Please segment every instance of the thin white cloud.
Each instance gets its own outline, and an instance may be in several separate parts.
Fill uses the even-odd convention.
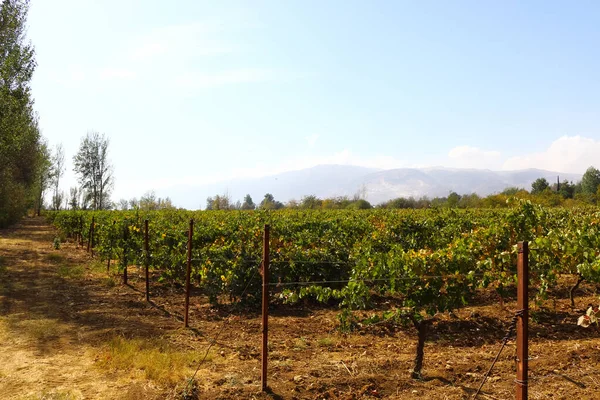
[[[315,146],[317,141],[319,138],[319,134],[313,134],[305,138],[309,147],[313,147]]]
[[[464,145],[462,146],[458,146],[451,149],[448,154],[449,160],[449,166],[453,167],[462,168],[498,169],[501,164],[501,153],[497,151],[484,150],[471,146]]]
[[[274,77],[274,71],[265,69],[237,69],[216,73],[188,72],[175,79],[175,85],[181,88],[194,89],[218,86],[235,84],[259,82],[266,81]]]
[[[153,41],[149,40],[142,43],[132,51],[131,55],[131,59],[137,61],[147,60],[148,59],[165,53],[168,49],[168,45],[165,40],[161,40]]]
[[[68,70],[69,70],[68,74],[69,76],[68,80],[69,80],[74,83],[79,83],[85,80],[86,78],[86,74],[82,66],[78,65],[71,65]]]
[[[502,168],[505,170],[512,170],[530,168],[537,168],[560,172],[579,173],[584,173],[589,166],[593,166],[600,167],[600,141],[590,138],[578,136],[564,136],[552,142],[548,148],[542,152],[512,157],[505,161]]]
[[[183,58],[190,58],[227,53],[232,52],[232,46],[224,43],[217,34],[224,28],[217,22],[208,22],[202,23],[201,22],[166,26],[157,28],[146,34],[133,39],[130,44],[130,59],[133,61],[146,61],[159,57],[163,57],[177,55],[179,60]]]
[[[118,80],[127,79],[132,79],[136,77],[136,73],[130,69],[122,68],[105,68],[99,71],[99,75],[102,80],[107,80],[120,79]]]

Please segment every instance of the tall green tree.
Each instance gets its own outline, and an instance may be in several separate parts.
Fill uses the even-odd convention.
[[[33,100],[31,96],[30,83],[36,65],[33,46],[26,39],[26,21],[29,4],[27,0],[3,0],[0,4],[0,227],[15,221],[23,215],[32,199],[35,200],[39,167],[44,160],[41,147],[37,118],[33,110]]]
[[[266,193],[264,197],[260,204],[260,208],[263,209],[268,209],[272,210],[284,208],[284,204],[280,202],[275,200],[273,195],[269,193]]]
[[[78,176],[81,187],[85,192],[85,198],[93,209],[98,210],[110,208],[111,204],[110,199],[110,193],[113,183],[113,169],[108,159],[108,150],[109,140],[104,135],[94,131],[90,131],[82,140],[78,152],[73,158],[74,164],[74,171]]]
[[[540,194],[550,187],[550,185],[548,181],[544,178],[538,178],[532,183],[532,187],[531,194]]]
[[[44,205],[44,198],[47,190],[50,186],[53,179],[52,157],[49,149],[47,143],[43,142],[40,147],[39,158],[37,165],[36,178],[36,184],[34,188],[34,193],[35,197],[34,201],[36,213],[39,216]]]
[[[241,206],[241,209],[246,210],[254,210],[256,207],[255,203],[254,203],[252,198],[249,193],[244,197],[244,201]]]
[[[582,193],[590,195],[595,195],[600,185],[600,171],[591,165],[586,171],[582,177],[581,184],[581,189]]]
[[[309,196],[305,196],[301,199],[300,206],[301,208],[308,209],[317,209],[321,208],[323,201],[316,196],[314,195],[307,195]]]

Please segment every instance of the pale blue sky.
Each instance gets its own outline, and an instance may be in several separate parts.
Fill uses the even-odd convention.
[[[432,165],[499,169],[540,168],[579,173],[600,158],[600,3],[539,1],[240,1],[32,0],[28,34],[36,48],[38,67],[32,86],[42,131],[52,144],[63,142],[69,163],[64,190],[75,184],[70,161],[86,131],[93,129],[108,135],[116,179],[114,198],[138,196],[150,189],[162,190],[175,183],[193,184],[243,176],[258,176],[325,163],[353,164],[383,168]]]

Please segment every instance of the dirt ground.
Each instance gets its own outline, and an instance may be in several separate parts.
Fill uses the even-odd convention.
[[[260,394],[260,367],[261,321],[257,310],[232,311],[227,305],[217,308],[211,307],[204,296],[196,295],[191,299],[190,330],[182,327],[183,297],[181,289],[158,285],[153,279],[151,286],[152,303],[145,302],[143,276],[136,268],[130,268],[130,285],[122,285],[119,276],[106,274],[106,266],[95,261],[74,243],[62,243],[59,250],[52,247],[57,232],[41,218],[27,218],[14,228],[0,231],[0,399],[147,399],[182,398],[221,399],[467,399],[473,396],[497,352],[516,305],[509,300],[502,309],[492,294],[480,293],[476,306],[463,308],[454,314],[440,316],[431,328],[425,348],[423,380],[410,379],[417,335],[413,328],[378,325],[346,335],[337,332],[337,310],[308,305],[294,307],[273,305],[269,328],[269,394]],[[530,339],[530,370],[529,395],[531,399],[597,399],[600,386],[600,333],[594,329],[577,327],[576,320],[589,302],[599,303],[594,287],[583,285],[578,291],[577,310],[570,310],[566,287],[553,294],[556,301],[549,301],[532,312]],[[515,344],[510,340],[478,398],[483,399],[514,399]],[[204,362],[200,362],[216,336]],[[199,369],[191,386],[189,378]]]

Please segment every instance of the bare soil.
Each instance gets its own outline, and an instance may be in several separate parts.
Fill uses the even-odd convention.
[[[497,352],[516,306],[511,298],[501,307],[493,293],[483,292],[478,295],[475,306],[466,307],[452,314],[438,316],[428,332],[422,381],[410,379],[416,344],[416,331],[411,327],[381,325],[366,327],[347,335],[337,332],[337,310],[308,304],[292,306],[272,305],[269,329],[269,394],[260,393],[261,318],[257,308],[236,309],[227,304],[214,308],[200,292],[191,298],[190,329],[182,328],[183,294],[181,288],[159,285],[154,278],[151,284],[151,303],[145,301],[143,275],[134,267],[130,267],[130,285],[122,285],[120,276],[110,275],[76,243],[62,243],[60,250],[53,249],[53,240],[57,233],[41,218],[27,218],[14,228],[0,231],[0,399],[148,399],[181,398],[186,385],[191,399],[471,399]],[[588,303],[598,303],[595,287],[583,283],[577,291],[577,310],[569,308],[568,286],[575,282],[575,277],[565,277],[563,283],[542,306],[532,304],[529,395],[531,399],[597,399],[600,386],[600,333],[595,329],[577,327],[576,322]],[[177,366],[178,371],[152,372],[135,361],[115,363],[119,350],[114,346],[115,338],[147,344],[149,348],[161,342],[158,352],[176,351],[189,357],[183,364],[171,364],[154,353],[156,368]],[[515,344],[510,340],[478,398],[483,399],[514,399],[515,382]],[[187,383],[197,367],[198,371],[192,386]],[[204,361],[200,363],[214,338],[217,338]]]

